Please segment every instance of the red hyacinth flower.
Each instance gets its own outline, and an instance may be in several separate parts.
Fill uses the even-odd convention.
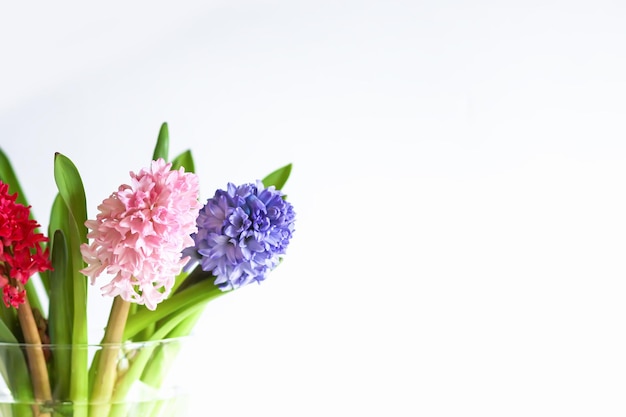
[[[24,303],[25,297],[24,285],[33,274],[52,269],[47,250],[42,250],[41,243],[48,240],[43,234],[34,232],[40,226],[37,222],[29,218],[30,214],[30,208],[16,202],[17,194],[9,195],[8,190],[8,185],[0,181],[0,286],[2,290],[4,303],[8,307],[12,306],[17,308]]]

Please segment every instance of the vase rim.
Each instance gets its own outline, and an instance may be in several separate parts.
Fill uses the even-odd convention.
[[[31,347],[57,349],[73,349],[78,347],[86,349],[91,348],[114,347],[136,348],[155,345],[160,345],[166,343],[172,343],[183,342],[192,338],[193,338],[193,335],[183,336],[144,341],[127,341],[119,343],[92,343],[66,344],[44,343],[38,344],[19,342],[0,342],[0,350],[4,347],[17,347],[24,348]]]

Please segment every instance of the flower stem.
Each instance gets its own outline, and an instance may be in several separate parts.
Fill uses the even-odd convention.
[[[95,376],[92,392],[92,396],[90,401],[93,405],[90,411],[89,417],[104,417],[108,415],[111,406],[110,401],[113,393],[116,377],[118,354],[130,308],[130,303],[118,296],[114,298],[102,343],[103,344]]]
[[[51,401],[52,397],[49,378],[46,361],[37,325],[31,307],[26,297],[24,304],[20,305],[18,309],[18,317],[24,338],[27,345],[26,350],[28,360],[28,364],[32,381],[35,400],[39,403]],[[50,415],[49,413],[39,414],[37,410],[36,414],[41,417],[46,417]]]

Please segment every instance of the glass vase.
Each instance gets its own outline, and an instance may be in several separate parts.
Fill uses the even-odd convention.
[[[83,345],[32,345],[16,343],[0,343],[0,417],[181,417],[187,415],[189,386],[186,382],[185,373],[189,374],[190,368],[183,362],[191,360],[185,351],[189,346],[188,337],[152,341],[117,344]],[[44,354],[46,370],[34,371],[28,361],[31,354]],[[107,382],[103,375],[109,375]]]

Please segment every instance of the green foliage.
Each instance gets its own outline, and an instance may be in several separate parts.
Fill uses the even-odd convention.
[[[153,154],[153,160],[158,160],[156,159],[162,158],[166,161],[168,161],[169,147],[169,131],[167,123],[163,123],[160,129],[155,148]]]
[[[71,345],[72,341],[72,329],[73,305],[66,302],[69,294],[73,294],[73,285],[72,280],[73,276],[70,272],[70,261],[68,257],[67,243],[62,228],[58,228],[54,234],[51,258],[54,268],[50,274],[50,296],[48,328],[49,330],[50,344]],[[52,359],[51,373],[56,383],[55,392],[62,398],[68,398],[70,390],[71,372],[71,349],[57,349]],[[60,202],[56,206],[60,212],[65,207],[59,196],[56,201]]]
[[[205,280],[172,296],[160,303],[157,309],[153,311],[148,310],[140,311],[136,314],[128,318],[125,328],[124,339],[126,340],[131,338],[140,331],[146,324],[157,321],[173,317],[181,312],[214,299],[225,293],[215,286],[213,282],[209,280]]]
[[[191,151],[187,150],[176,157],[172,162],[173,166],[172,167],[173,170],[176,170],[183,166],[186,172],[195,172],[195,167]]]
[[[28,203],[25,197],[25,195],[22,189],[9,159],[4,152],[0,148],[0,180],[9,186],[9,193],[12,194],[17,192],[18,196],[16,202],[25,206],[28,206]]]
[[[8,343],[14,344],[18,341],[9,329],[4,322],[0,321],[0,342],[8,345],[0,346],[0,374],[7,384],[17,402],[21,402],[27,404],[33,400],[33,396],[32,385],[26,359],[19,345],[9,345]],[[26,417],[33,416],[29,406],[16,404],[13,407],[15,417]]]
[[[50,212],[48,235],[50,239],[48,246],[53,270],[40,274],[48,301],[47,319],[50,342],[56,345],[71,345],[72,349],[57,349],[48,363],[54,396],[75,404],[87,404],[96,376],[101,370],[97,365],[103,353],[96,353],[89,370],[87,319],[87,277],[80,271],[85,267],[80,247],[87,242],[87,207],[84,186],[78,170],[72,161],[61,153],[56,153],[54,160],[54,178],[58,191]],[[186,336],[192,331],[208,302],[226,293],[214,284],[215,276],[196,267],[192,272],[180,272],[169,296],[153,312],[142,305],[132,305],[131,314],[116,323],[124,330],[121,341],[149,341]],[[116,385],[111,399],[121,401],[137,379],[141,378],[144,383],[155,387],[159,386],[172,362],[172,352],[146,349],[130,360],[124,374],[116,376]],[[23,353],[18,349],[14,351],[0,350],[0,373],[11,390],[21,399],[32,399],[33,393],[27,363]],[[22,337],[15,310],[0,304],[0,342],[16,343]],[[18,202],[27,206],[27,201],[7,156],[0,149],[0,180],[8,184],[12,193],[18,192]],[[292,164],[287,164],[266,176],[262,181],[265,187],[283,188],[291,174]],[[162,123],[153,153],[153,160],[160,158],[169,161],[169,131],[167,123]],[[187,149],[172,160],[172,169],[184,168],[186,172],[196,172],[192,151]],[[27,292],[31,306],[40,310],[42,304],[38,298],[33,283],[29,281]],[[85,407],[72,406],[73,417],[86,417],[90,411]],[[115,405],[107,417],[114,417],[123,410],[121,405]],[[21,417],[31,414],[21,414],[16,408],[16,416]]]
[[[64,155],[56,153],[54,163],[54,174],[59,193],[67,211],[57,217],[64,235],[67,240],[67,248],[70,270],[68,274],[72,284],[71,294],[66,294],[69,298],[66,302],[72,307],[72,345],[84,345],[88,344],[87,319],[87,279],[80,271],[84,265],[80,249],[80,245],[87,242],[87,229],[85,225],[87,218],[86,201],[83,184],[77,169],[73,163]],[[70,399],[75,402],[86,403],[88,396],[88,376],[87,372],[88,360],[86,349],[77,348],[72,350],[71,363]],[[74,417],[83,417],[78,415]]]
[[[277,189],[282,189],[286,183],[291,173],[292,164],[290,163],[274,171],[265,177],[262,182],[265,187],[273,186]]]

